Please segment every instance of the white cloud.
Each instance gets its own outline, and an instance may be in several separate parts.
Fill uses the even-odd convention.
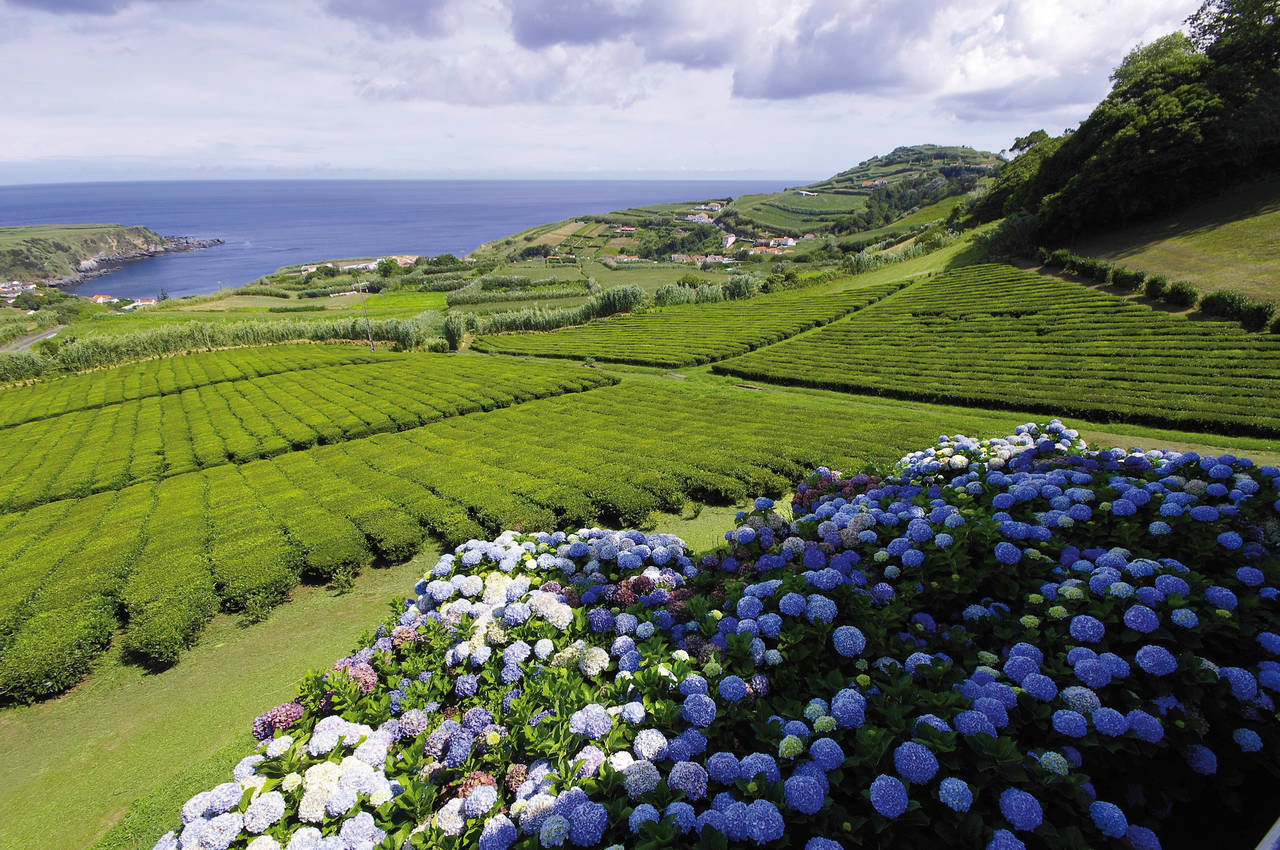
[[[1176,28],[1197,4],[1183,0],[1080,0],[1069,6],[1026,0],[432,0],[415,4],[378,0],[190,0],[183,2],[88,0],[0,0],[0,33],[8,33],[5,69],[0,71],[7,133],[0,137],[0,177],[58,174],[59,163],[76,163],[67,180],[100,165],[102,173],[148,176],[147,167],[300,174],[316,172],[430,176],[699,173],[738,172],[820,177],[900,144],[929,141],[998,149],[1037,125],[1056,131],[1080,121],[1107,89],[1107,74],[1131,47]]]

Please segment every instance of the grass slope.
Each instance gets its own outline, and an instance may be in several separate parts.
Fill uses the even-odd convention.
[[[161,237],[146,227],[111,224],[79,224],[75,225],[45,225],[0,227],[0,279],[7,280],[37,281],[70,275],[81,261],[93,258],[100,253],[108,254],[158,248],[164,244]]]
[[[1172,280],[1188,280],[1203,292],[1230,288],[1263,300],[1280,301],[1280,177],[1272,177],[1253,184],[1236,187],[1220,197],[1207,200],[1150,223],[1111,231],[1080,243],[1075,250],[1078,255],[1110,259],[1134,269],[1163,275]]]

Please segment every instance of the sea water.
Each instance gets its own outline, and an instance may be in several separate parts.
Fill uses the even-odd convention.
[[[172,297],[212,292],[220,288],[243,285],[282,266],[331,259],[408,254],[462,256],[484,243],[531,227],[584,214],[598,214],[633,206],[775,192],[790,184],[781,180],[543,181],[389,181],[318,180],[312,181],[172,181],[0,186],[0,225],[99,223],[146,226],[160,234],[224,240],[224,245],[141,260],[68,289],[82,295],[101,293],[123,298],[155,297],[162,290]]]

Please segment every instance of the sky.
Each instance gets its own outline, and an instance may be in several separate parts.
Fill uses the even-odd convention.
[[[331,178],[822,178],[897,146],[916,143],[959,144],[998,152],[1037,127],[1056,133],[1080,123],[1109,89],[1108,74],[1132,48],[1179,28],[1199,0],[620,0],[0,0],[0,184],[135,179]]]

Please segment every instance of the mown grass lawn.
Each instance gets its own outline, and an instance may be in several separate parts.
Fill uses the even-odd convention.
[[[1140,226],[1118,230],[1084,241],[1074,250],[1082,256],[1107,258],[1134,269],[1164,275],[1171,280],[1188,280],[1203,292],[1232,288],[1259,299],[1275,301],[1280,299],[1280,178],[1271,178],[1188,208],[1175,215]]]

